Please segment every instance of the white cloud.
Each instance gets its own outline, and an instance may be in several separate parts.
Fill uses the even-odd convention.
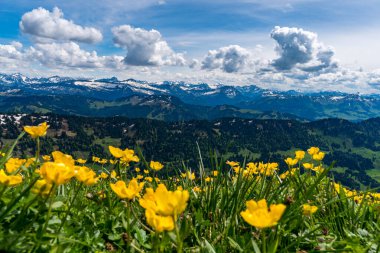
[[[89,52],[81,49],[79,45],[73,42],[68,42],[66,43],[59,43],[41,44],[37,44],[32,47],[26,51],[25,56],[29,61],[37,61],[45,66],[56,68],[65,68],[69,67],[76,68],[103,68],[118,69],[122,68],[122,64],[123,56],[98,56],[96,51]]]
[[[210,50],[207,55],[203,58],[201,68],[207,70],[221,69],[225,72],[230,73],[237,72],[242,70],[246,68],[251,62],[251,54],[248,50],[237,45],[229,45],[231,46],[222,47],[217,50]]]
[[[20,59],[22,56],[22,52],[21,54],[20,50],[23,46],[21,43],[17,42],[11,42],[13,43],[4,45],[0,44],[0,57],[4,58],[13,59]]]
[[[83,27],[74,23],[73,21],[65,19],[61,10],[55,7],[52,12],[40,7],[24,14],[21,19],[19,25],[22,32],[33,36],[39,42],[47,40],[66,41],[72,41],[88,43],[95,43],[101,41],[103,37],[100,31],[92,27]]]
[[[185,64],[185,59],[183,54],[175,53],[169,46],[158,31],[153,29],[149,31],[139,28],[135,28],[128,25],[121,25],[123,26],[114,27],[112,30],[114,37],[114,44],[127,50],[127,54],[124,60],[125,63],[129,65],[142,66],[153,66],[172,65],[181,66]]]
[[[332,47],[328,47],[318,41],[318,37],[316,33],[306,31],[300,28],[293,28],[276,26],[271,32],[271,36],[277,43],[276,50],[279,55],[279,58],[275,59],[272,64],[277,70],[290,70],[294,68],[299,68],[305,71],[309,71],[311,72],[318,71],[329,68],[337,68],[337,62],[333,59],[334,51]]]

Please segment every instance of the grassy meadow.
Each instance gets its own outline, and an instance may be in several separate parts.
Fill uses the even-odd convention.
[[[158,161],[146,161],[139,148],[108,146],[112,158],[94,157],[90,160],[56,151],[50,154],[40,154],[48,125],[33,126],[25,126],[24,131],[12,145],[1,151],[0,166],[0,250],[7,252],[253,252],[257,253],[282,252],[380,252],[380,194],[375,189],[364,191],[355,191],[335,182],[328,172],[333,169],[333,164],[323,164],[324,152],[317,147],[289,152],[290,156],[285,161],[288,167],[285,172],[281,173],[278,163],[261,163],[228,161],[211,154],[210,167],[204,167],[201,151],[199,157],[200,162],[198,168],[172,168]],[[32,138],[36,146],[36,152],[33,157],[22,159],[13,156],[13,149],[22,138]]]

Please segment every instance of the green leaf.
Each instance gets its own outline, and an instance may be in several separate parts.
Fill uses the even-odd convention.
[[[53,209],[57,209],[63,206],[65,204],[61,201],[57,201],[53,203],[51,207]]]
[[[231,247],[239,251],[239,252],[243,252],[243,250],[238,243],[231,238],[229,237],[227,237],[228,240]]]

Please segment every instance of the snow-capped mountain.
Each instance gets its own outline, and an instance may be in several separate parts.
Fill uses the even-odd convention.
[[[113,101],[122,100],[134,96],[144,97],[157,95],[157,99],[172,97],[178,98],[182,102],[189,105],[207,106],[212,107],[223,105],[233,106],[240,109],[246,109],[264,112],[271,112],[289,113],[305,119],[314,119],[328,117],[342,117],[354,120],[380,116],[380,96],[376,95],[349,94],[340,92],[326,92],[304,93],[292,90],[288,91],[280,91],[265,89],[252,85],[245,86],[209,85],[205,83],[194,84],[178,81],[166,81],[158,83],[147,82],[133,79],[119,80],[115,77],[105,79],[71,78],[55,76],[44,78],[30,78],[20,74],[0,74],[0,95],[9,99],[13,97],[38,96],[74,96],[86,99],[105,101]]]

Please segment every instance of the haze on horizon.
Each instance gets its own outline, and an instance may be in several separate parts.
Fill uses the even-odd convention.
[[[150,81],[181,80],[194,83],[203,82],[214,84],[243,85],[254,84],[261,87],[285,90],[292,89],[308,91],[327,90],[368,93],[380,93],[380,16],[380,6],[375,0],[353,1],[302,0],[274,1],[242,0],[233,1],[221,0],[195,1],[171,0],[142,0],[138,1],[114,0],[97,1],[49,0],[26,1],[20,0],[10,1],[0,0],[0,17],[2,21],[0,28],[0,72],[9,73],[19,72],[31,76],[61,75],[75,77],[108,77],[115,76],[122,79],[131,78]]]

